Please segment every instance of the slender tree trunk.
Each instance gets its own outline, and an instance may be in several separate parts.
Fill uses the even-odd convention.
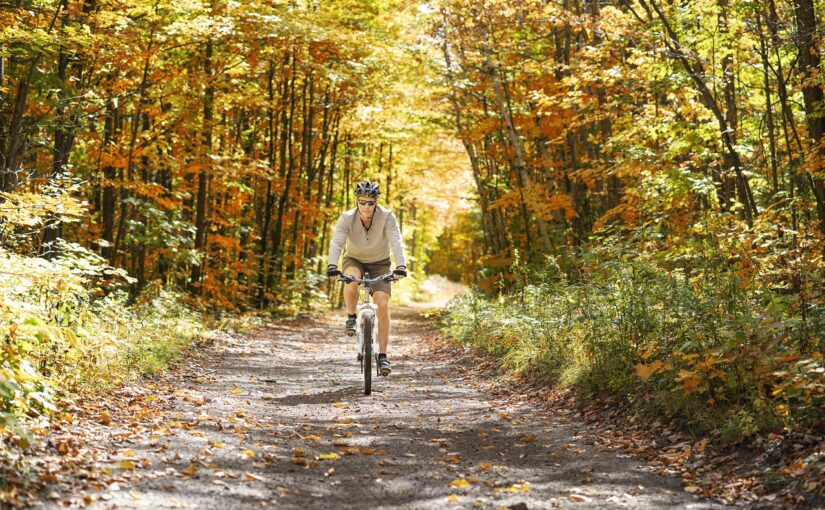
[[[776,150],[775,130],[772,103],[772,93],[770,79],[770,65],[764,31],[762,27],[762,13],[757,11],[756,15],[757,27],[760,45],[760,54],[762,61],[765,98],[766,126],[768,131],[769,147],[769,162],[771,174],[771,181],[772,185],[771,192],[775,197],[779,190],[778,173],[778,160]]]
[[[212,128],[214,96],[215,92],[212,76],[213,41],[209,40],[206,44],[203,67],[204,77],[206,84],[203,107],[203,117],[202,162],[198,176],[198,186],[196,203],[195,224],[196,229],[194,247],[199,253],[201,257],[199,261],[193,264],[190,281],[190,290],[197,295],[202,295],[202,280],[207,262],[206,255],[206,232],[207,226],[206,211],[210,161],[210,154],[212,147]]]
[[[264,309],[268,301],[266,297],[267,287],[267,262],[268,242],[274,197],[272,187],[272,179],[275,169],[275,141],[277,137],[274,102],[275,95],[274,88],[275,63],[273,59],[270,63],[268,79],[268,97],[269,101],[268,112],[268,125],[267,129],[268,137],[268,173],[266,185],[265,204],[261,230],[257,304],[259,308]]]
[[[114,248],[114,225],[116,204],[115,200],[116,196],[114,182],[116,175],[116,169],[108,163],[103,168],[103,187],[101,208],[102,220],[102,238],[105,242],[100,254],[111,264],[114,264],[115,253]],[[101,153],[105,153],[113,147],[116,134],[117,122],[116,118],[117,112],[113,100],[109,98],[106,104],[106,110],[104,124],[104,134],[103,143],[100,149]]]

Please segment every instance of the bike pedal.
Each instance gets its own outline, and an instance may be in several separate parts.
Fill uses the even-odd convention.
[[[363,354],[359,353],[357,356],[357,361],[359,361],[359,362],[363,360]]]

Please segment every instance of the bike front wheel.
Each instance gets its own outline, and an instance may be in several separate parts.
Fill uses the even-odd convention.
[[[363,340],[362,347],[363,371],[364,379],[364,395],[371,395],[372,372],[373,352],[372,346],[373,344],[373,322],[374,318],[369,316],[365,316],[362,322],[362,336]]]

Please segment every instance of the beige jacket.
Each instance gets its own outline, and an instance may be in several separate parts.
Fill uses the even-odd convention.
[[[363,263],[372,263],[390,258],[390,250],[394,256],[396,266],[406,265],[406,257],[401,233],[394,214],[387,209],[378,205],[369,230],[364,228],[358,215],[357,207],[341,214],[338,220],[331,240],[328,258],[328,263],[338,265],[342,249],[345,248],[344,254]]]

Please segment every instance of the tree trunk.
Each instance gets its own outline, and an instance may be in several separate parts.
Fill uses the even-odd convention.
[[[190,290],[193,294],[202,295],[202,280],[205,270],[207,254],[205,248],[207,223],[206,214],[207,191],[209,177],[210,155],[212,144],[212,128],[214,96],[215,92],[212,76],[213,41],[209,40],[206,44],[203,69],[206,85],[203,108],[202,164],[198,176],[198,186],[196,204],[195,227],[196,229],[194,247],[199,253],[202,258],[193,264],[190,282]]]
[[[817,43],[817,22],[813,0],[794,0],[794,9],[797,22],[797,42],[799,49],[799,68],[801,76],[804,105],[809,131],[809,136],[812,141],[811,155],[813,167],[808,169],[810,175],[816,176],[811,178],[813,190],[816,202],[820,231],[825,235],[825,181],[820,177],[825,161],[825,149],[822,145],[822,139],[825,132],[825,117],[817,110],[822,107],[823,91],[819,84],[820,64],[819,51]]]

